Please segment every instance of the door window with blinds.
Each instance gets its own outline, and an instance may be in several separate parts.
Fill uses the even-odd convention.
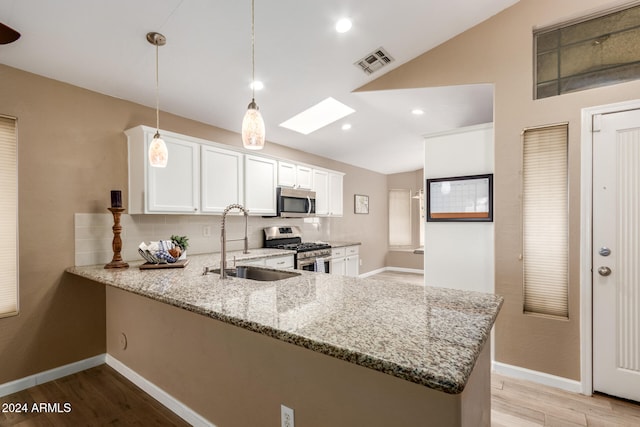
[[[16,119],[0,116],[0,193],[2,197],[2,203],[0,203],[0,249],[3,255],[0,259],[0,317],[5,317],[17,314],[18,310],[18,285],[17,228],[17,124]]]
[[[524,287],[524,312],[568,318],[568,153],[568,124],[530,129],[523,131],[523,265]]]

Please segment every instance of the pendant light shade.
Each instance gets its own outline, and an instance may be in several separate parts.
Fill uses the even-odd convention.
[[[158,55],[158,47],[166,44],[166,39],[162,34],[154,32],[150,32],[146,36],[148,42],[156,46],[156,117],[156,132],[150,144],[148,154],[149,162],[152,167],[158,167],[163,168],[167,166],[168,160],[168,150],[166,144],[162,139],[159,132],[159,78]]]
[[[252,32],[251,36],[252,44],[252,99],[244,116],[242,124],[242,139],[244,148],[252,150],[259,150],[263,148],[265,143],[265,126],[264,121],[255,100],[255,32],[254,27],[255,5],[255,0],[252,0]]]
[[[242,122],[242,139],[244,147],[251,150],[259,150],[264,147],[265,137],[265,128],[264,121],[255,100],[252,99],[252,101],[249,105]]]
[[[166,144],[158,132],[156,132],[149,147],[148,156],[150,165],[154,167],[159,167],[163,168],[167,166],[168,160],[168,150]]]

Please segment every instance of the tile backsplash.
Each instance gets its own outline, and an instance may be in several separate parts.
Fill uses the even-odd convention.
[[[188,254],[220,252],[220,234],[221,216],[205,215],[132,215],[124,214],[121,218],[122,232],[121,237],[123,242],[122,257],[125,261],[141,259],[137,251],[139,244],[145,242],[169,239],[171,235],[186,235],[189,239]],[[75,266],[100,264],[106,264],[112,260],[113,214],[75,213]],[[293,225],[301,228],[304,241],[329,240],[329,222],[327,218],[316,218],[306,219],[249,217],[248,222],[249,248],[258,248],[264,246],[264,236],[263,229],[270,226]],[[244,238],[244,216],[231,214],[226,217],[227,250],[242,250],[243,241],[230,241]],[[210,236],[203,236],[208,229]]]

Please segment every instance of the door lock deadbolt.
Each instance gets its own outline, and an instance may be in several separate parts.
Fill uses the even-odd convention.
[[[605,257],[610,255],[611,254],[611,250],[610,249],[606,247],[602,247],[601,249],[600,247],[599,253],[601,256],[605,256]]]

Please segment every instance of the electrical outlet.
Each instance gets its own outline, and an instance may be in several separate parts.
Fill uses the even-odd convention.
[[[203,238],[204,237],[211,237],[211,226],[209,225],[204,225],[202,229]]]
[[[294,424],[294,410],[284,405],[281,405],[281,427],[295,427]]]

